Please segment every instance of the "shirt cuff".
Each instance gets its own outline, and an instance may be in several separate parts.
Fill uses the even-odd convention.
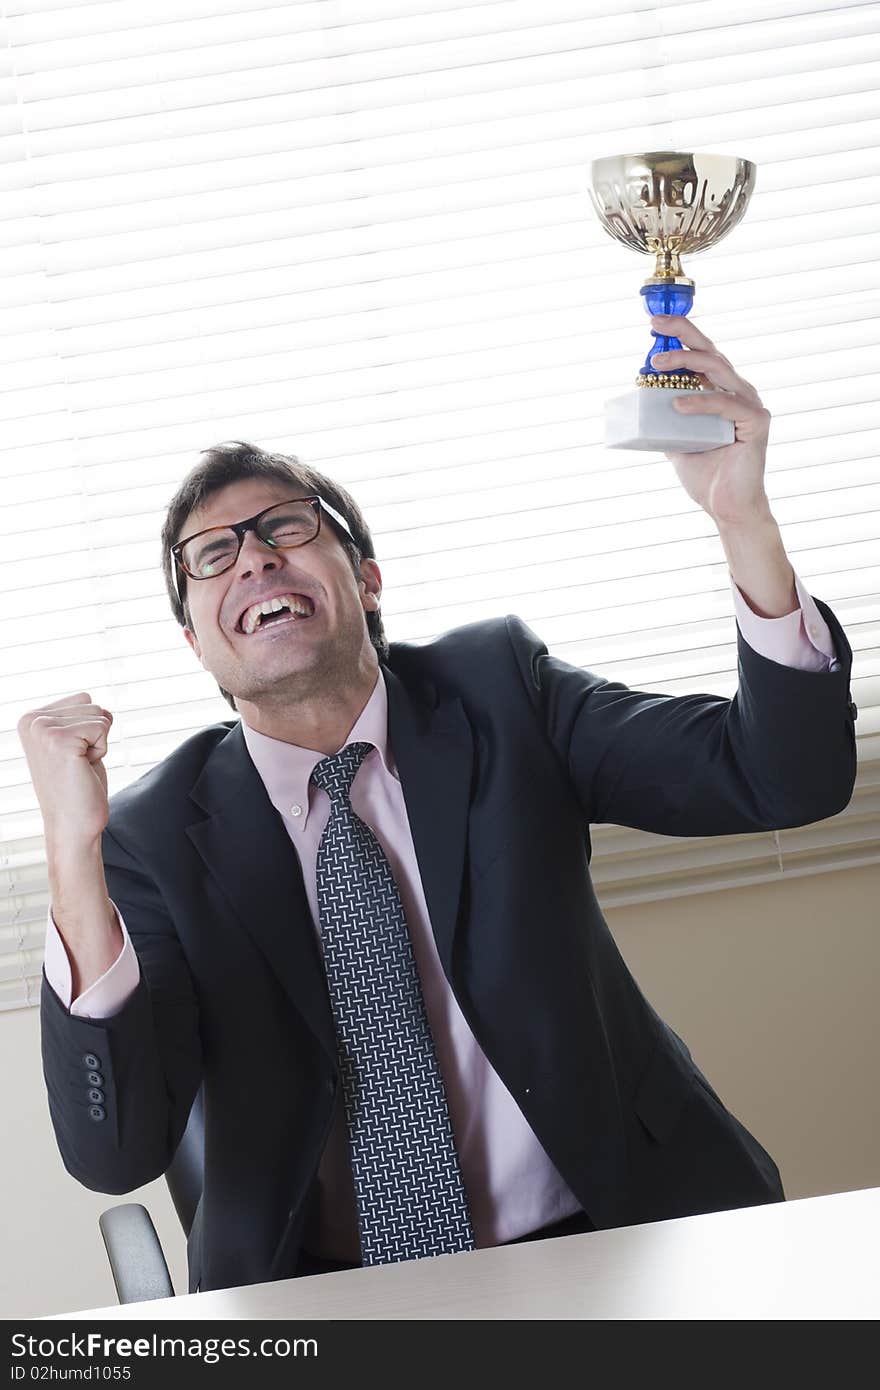
[[[795,572],[795,586],[800,606],[789,614],[774,618],[758,616],[751,608],[728,570],[737,620],[742,636],[756,652],[780,664],[802,670],[821,671],[838,670],[840,665],[832,635],[813,599]]]
[[[118,956],[105,973],[72,1001],[72,975],[67,950],[49,907],[45,947],[44,968],[47,980],[60,1000],[73,1016],[87,1018],[106,1018],[119,1011],[135,991],[140,981],[140,969],[138,959],[116,904],[110,899],[123,935],[123,945]]]

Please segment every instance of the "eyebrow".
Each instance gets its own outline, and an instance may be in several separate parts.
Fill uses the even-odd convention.
[[[210,541],[205,543],[205,548],[209,551],[215,548],[218,548],[220,544],[219,540],[217,541]],[[206,528],[206,530],[211,530],[216,528]],[[196,538],[200,533],[195,533]]]

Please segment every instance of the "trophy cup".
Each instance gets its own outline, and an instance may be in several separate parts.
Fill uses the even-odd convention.
[[[654,274],[645,281],[640,292],[648,314],[686,315],[693,306],[695,283],[683,273],[679,256],[714,246],[742,219],[755,185],[755,165],[747,160],[731,156],[662,151],[606,157],[592,162],[590,196],[605,231],[625,245],[656,258]],[[682,415],[673,407],[673,398],[687,391],[704,389],[698,375],[685,367],[669,373],[653,369],[652,358],[658,352],[683,348],[679,338],[652,332],[655,340],[636,379],[637,389],[605,403],[605,444],[611,448],[689,453],[706,451],[735,441],[734,423],[715,415]]]

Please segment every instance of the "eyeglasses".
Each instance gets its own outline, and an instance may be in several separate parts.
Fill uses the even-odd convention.
[[[205,580],[223,573],[236,563],[247,531],[253,530],[265,544],[273,548],[287,549],[304,545],[314,540],[320,532],[322,515],[324,511],[354,540],[350,526],[343,516],[317,494],[274,504],[249,518],[226,526],[208,528],[183,539],[169,549],[177,566],[192,580]],[[184,603],[179,578],[175,568],[175,581],[179,601]]]

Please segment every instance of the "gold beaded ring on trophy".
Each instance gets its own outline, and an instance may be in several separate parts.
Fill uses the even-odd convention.
[[[693,390],[698,391],[704,389],[702,381],[691,376],[684,376],[674,373],[663,373],[649,376],[640,373],[634,380],[637,386],[671,388]]]

